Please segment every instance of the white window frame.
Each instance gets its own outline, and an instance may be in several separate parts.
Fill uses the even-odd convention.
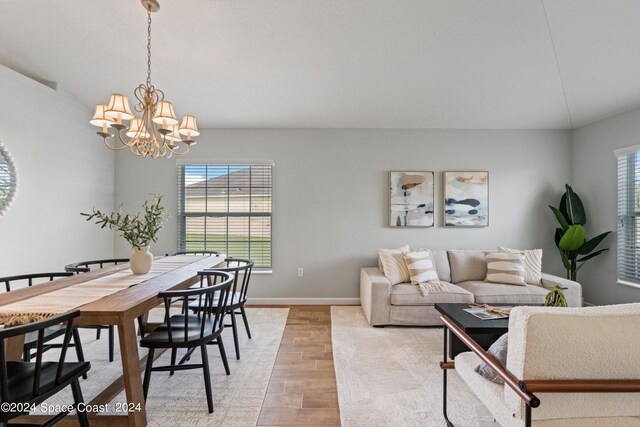
[[[617,159],[617,229],[616,274],[617,284],[636,288],[640,288],[640,243],[634,249],[632,241],[639,242],[637,221],[640,221],[640,210],[637,206],[640,193],[636,191],[636,181],[640,180],[640,174],[636,166],[640,160],[640,145],[637,145],[614,150],[614,154]],[[633,269],[635,264],[636,273],[630,274]]]

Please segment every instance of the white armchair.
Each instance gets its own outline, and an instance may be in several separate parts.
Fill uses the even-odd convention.
[[[534,426],[539,427],[628,426],[640,426],[640,303],[597,307],[577,308],[518,307],[512,310],[509,323],[509,337],[506,368],[499,364],[494,358],[471,341],[470,346],[473,351],[459,354],[452,363],[442,363],[443,369],[455,369],[469,387],[487,407],[502,427]],[[506,383],[502,385],[488,381],[473,370],[482,361],[487,362]],[[464,333],[445,320],[446,327],[465,341]]]

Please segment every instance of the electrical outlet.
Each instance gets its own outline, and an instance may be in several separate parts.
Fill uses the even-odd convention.
[[[298,269],[298,277],[303,277],[303,269],[304,268],[300,267]]]

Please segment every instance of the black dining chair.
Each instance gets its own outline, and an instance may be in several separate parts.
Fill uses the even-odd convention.
[[[251,260],[235,258],[227,258],[225,261],[226,266],[204,271],[222,271],[229,272],[234,274],[234,279],[231,291],[229,303],[227,307],[227,313],[231,318],[231,324],[225,325],[232,327],[236,357],[240,361],[240,354],[236,315],[241,315],[249,339],[251,339],[251,333],[245,309],[245,305],[247,300],[247,293],[252,271],[254,264]],[[199,309],[199,302],[190,302],[189,309],[195,312]]]
[[[165,322],[142,339],[140,343],[141,347],[148,348],[147,360],[143,384],[144,395],[146,400],[148,393],[151,375],[152,371],[176,371],[203,368],[205,387],[209,413],[214,412],[207,347],[208,343],[217,342],[223,353],[224,348],[220,334],[224,328],[224,317],[228,303],[230,287],[233,281],[233,274],[219,271],[211,271],[199,273],[203,286],[198,288],[189,288],[185,290],[173,290],[159,293],[158,297],[163,299],[165,311]],[[177,301],[185,305],[190,297],[195,297],[199,304],[197,313],[172,315],[171,310],[172,304]],[[169,365],[153,367],[155,349],[172,349],[172,357]],[[199,346],[202,360],[201,364],[184,364]],[[184,358],[176,365],[176,351],[181,348],[188,350]]]
[[[170,254],[168,253],[164,256],[190,255],[217,255],[221,253],[217,251],[205,250],[197,250],[195,251],[178,251]]]
[[[29,287],[59,278],[69,277],[74,273],[66,272],[53,272],[51,273],[42,273],[26,274],[10,276],[0,278],[0,284],[4,284],[5,292],[10,292],[18,288]],[[64,335],[65,331],[64,327],[58,325],[54,325],[46,329],[44,334],[42,352],[48,351],[49,349],[62,347],[61,344],[55,344],[51,342]],[[35,333],[26,334],[23,350],[23,361],[28,362],[36,355],[33,351],[38,349],[38,335]],[[72,333],[74,343],[73,346],[75,349],[78,361],[83,362],[84,358],[82,345],[78,331],[74,326]]]
[[[38,405],[68,386],[71,387],[74,403],[69,407],[69,411],[59,413],[42,425],[50,426],[61,420],[71,411],[83,402],[82,391],[79,382],[80,377],[86,375],[90,368],[90,362],[66,362],[66,354],[73,331],[73,319],[81,314],[78,310],[44,320],[20,326],[10,327],[0,330],[0,399],[3,408],[7,405],[9,409],[0,411],[0,425],[6,425],[8,421],[29,413],[28,408],[32,405]],[[38,340],[36,358],[35,362],[26,361],[8,361],[5,352],[5,339],[27,334],[37,334]],[[46,330],[63,324],[64,337],[58,361],[42,361]],[[79,424],[84,427],[90,425],[85,411],[76,411]]]
[[[76,274],[85,273],[91,271],[92,268],[103,268],[110,265],[116,265],[129,262],[129,259],[123,258],[115,258],[113,259],[107,259],[87,261],[80,262],[69,264],[65,266],[65,271]],[[114,359],[115,335],[115,327],[112,325],[98,325],[84,326],[84,325],[80,328],[87,329],[96,329],[96,339],[100,339],[102,330],[107,329],[108,331],[109,360],[111,363]]]

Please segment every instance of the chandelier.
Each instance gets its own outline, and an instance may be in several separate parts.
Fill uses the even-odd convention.
[[[109,104],[97,104],[95,112],[89,123],[102,129],[96,133],[102,137],[105,145],[112,150],[118,151],[128,148],[136,156],[156,158],[162,157],[169,158],[173,155],[181,155],[187,153],[192,145],[196,143],[194,139],[199,135],[195,117],[190,115],[185,115],[180,123],[175,115],[172,103],[164,99],[164,93],[151,84],[151,13],[159,11],[159,3],[155,0],[140,0],[147,11],[148,18],[147,23],[148,36],[147,41],[147,76],[146,83],[138,86],[134,92],[137,102],[134,107],[135,111],[141,113],[142,117],[135,117],[131,110],[127,96],[120,94],[112,94]],[[114,134],[110,133],[108,129],[114,129]],[[128,120],[130,125],[123,124]]]

